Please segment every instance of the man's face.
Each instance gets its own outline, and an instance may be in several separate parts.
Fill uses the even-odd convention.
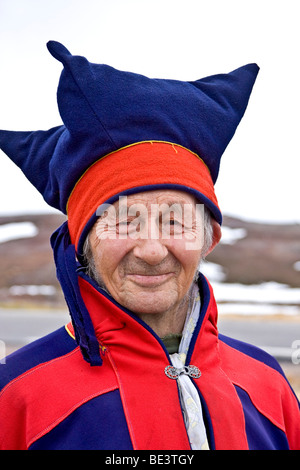
[[[187,294],[192,283],[201,258],[201,251],[203,244],[203,212],[193,196],[181,191],[170,190],[156,191],[157,190],[131,195],[113,204],[109,210],[100,218],[91,231],[90,242],[96,270],[102,282],[114,299],[126,308],[137,314],[162,314],[168,311],[178,308]]]

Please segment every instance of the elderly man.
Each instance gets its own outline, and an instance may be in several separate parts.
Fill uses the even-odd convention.
[[[101,218],[92,230],[86,242],[84,250],[90,274],[102,288],[106,289],[118,303],[127,308],[143,320],[161,337],[171,334],[181,335],[193,295],[191,292],[201,259],[212,247],[212,224],[208,212],[205,218],[205,227],[201,212],[197,213],[197,203],[193,196],[182,191],[155,190],[129,195],[124,213],[111,216],[107,214],[108,220]],[[217,223],[216,230],[220,230]]]
[[[0,418],[0,449],[133,449],[137,450],[234,449],[300,449],[300,418],[298,402],[277,362],[264,352],[250,345],[219,335],[217,328],[217,310],[211,286],[199,271],[202,259],[220,240],[221,215],[214,189],[221,157],[245,111],[258,70],[256,64],[249,64],[228,74],[217,75],[192,82],[153,79],[88,62],[85,58],[74,56],[61,44],[51,41],[48,45],[51,54],[64,65],[58,89],[58,103],[63,125],[46,131],[28,132],[0,131],[0,148],[17,164],[49,204],[68,214],[68,221],[53,234],[51,240],[59,278],[72,319],[68,325],[12,354],[1,367]]]

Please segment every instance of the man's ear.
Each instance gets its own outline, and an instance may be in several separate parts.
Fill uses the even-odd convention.
[[[216,220],[212,218],[211,223],[213,228],[213,232],[212,243],[210,247],[207,251],[205,255],[206,256],[213,251],[213,250],[220,240],[222,235],[221,228],[219,224]]]

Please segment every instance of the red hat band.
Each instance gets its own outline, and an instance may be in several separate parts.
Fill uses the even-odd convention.
[[[156,189],[179,189],[192,193],[209,208],[216,220],[220,223],[222,218],[215,193],[212,179],[209,170],[201,158],[184,147],[175,144],[164,142],[150,141],[137,143],[123,148],[111,153],[95,162],[82,176],[74,188],[69,198],[67,208],[69,229],[72,243],[75,244],[76,249],[80,252],[90,221],[101,204],[114,201],[120,195]]]

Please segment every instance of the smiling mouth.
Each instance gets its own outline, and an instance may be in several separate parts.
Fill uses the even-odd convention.
[[[169,272],[169,273],[158,274],[154,275],[130,274],[127,275],[127,278],[136,284],[137,284],[144,287],[155,287],[160,285],[169,280],[174,274],[173,272]]]

